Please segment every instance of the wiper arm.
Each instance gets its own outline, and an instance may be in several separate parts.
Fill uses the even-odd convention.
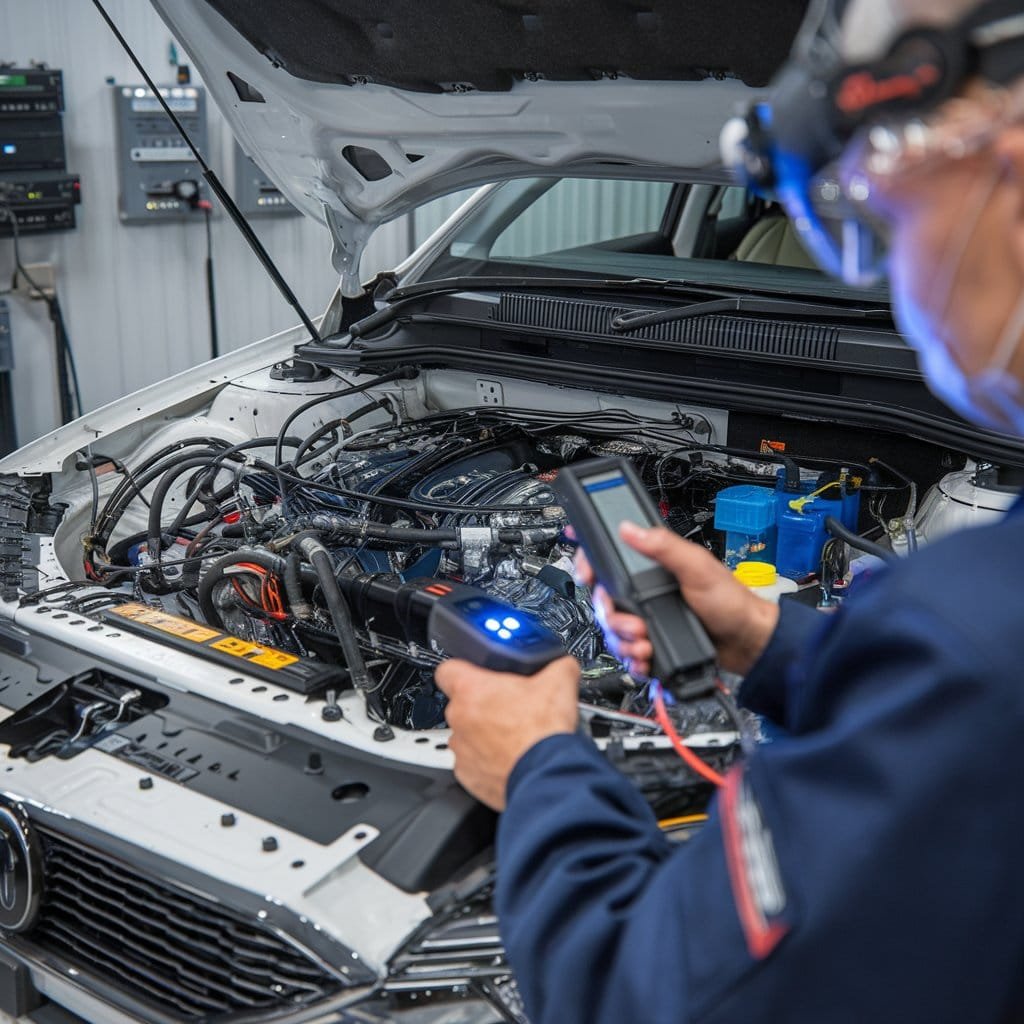
[[[352,324],[348,332],[354,337],[362,337],[396,319],[411,305],[424,298],[461,291],[502,291],[506,290],[555,291],[641,291],[668,294],[692,295],[703,299],[712,296],[734,299],[738,296],[735,290],[674,279],[641,278],[627,279],[601,279],[518,277],[497,276],[493,277],[460,277],[440,279],[393,289],[384,296],[389,305]]]
[[[611,329],[622,334],[649,326],[701,317],[714,314],[740,312],[851,319],[891,318],[891,311],[886,308],[859,308],[789,299],[752,296],[734,296],[726,298],[692,303],[688,305],[647,312],[639,311],[621,314],[613,318],[610,323]]]

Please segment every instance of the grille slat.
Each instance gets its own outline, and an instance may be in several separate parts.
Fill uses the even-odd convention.
[[[152,877],[65,836],[39,826],[44,853],[45,886],[40,919],[28,939],[37,946],[180,1019],[212,1021],[221,1016],[262,1009],[273,1010],[318,1001],[341,987],[336,978],[276,933],[221,904]]]

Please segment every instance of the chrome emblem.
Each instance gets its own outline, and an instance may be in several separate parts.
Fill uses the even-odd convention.
[[[38,916],[42,887],[42,860],[38,838],[23,811],[16,806],[0,805],[0,930],[10,933],[26,931],[33,926]]]

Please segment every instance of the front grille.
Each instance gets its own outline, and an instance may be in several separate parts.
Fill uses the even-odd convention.
[[[207,898],[143,874],[67,837],[37,826],[43,844],[45,886],[40,918],[29,938],[34,945],[181,1020],[212,1019],[239,1012],[287,1008],[319,1000],[341,987],[335,978],[273,931]]]

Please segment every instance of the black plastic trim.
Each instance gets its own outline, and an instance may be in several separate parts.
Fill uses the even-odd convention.
[[[427,324],[420,319],[379,339],[342,348],[326,343],[304,345],[300,350],[303,359],[332,368],[375,373],[401,365],[479,372],[483,358],[489,371],[546,383],[762,413],[797,419],[816,419],[885,431],[904,431],[918,439],[960,450],[977,459],[1024,467],[1024,441],[978,428],[957,418],[928,393],[917,370],[881,365],[877,359],[864,366],[843,361],[819,365],[805,359],[755,358],[746,353],[696,352],[676,346],[620,341],[615,346],[601,338],[573,339],[521,328],[487,329],[433,318]],[[857,331],[840,337],[840,355],[848,343],[893,350],[906,348],[893,333]]]

